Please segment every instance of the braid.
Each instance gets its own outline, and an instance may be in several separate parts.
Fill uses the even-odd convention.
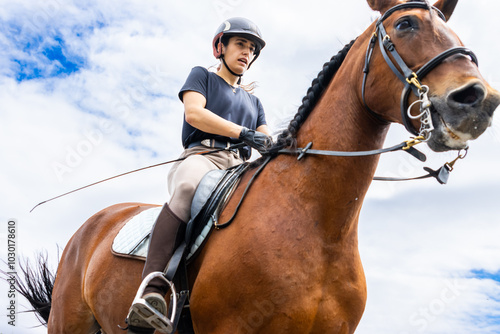
[[[317,78],[313,79],[311,86],[302,100],[302,104],[298,109],[298,111],[292,120],[289,124],[287,129],[282,132],[278,137],[275,146],[276,149],[293,146],[295,143],[297,132],[312,111],[335,74],[340,67],[348,52],[356,40],[354,40],[347,44],[344,48],[331,58],[329,62],[325,63],[322,70],[318,74]]]

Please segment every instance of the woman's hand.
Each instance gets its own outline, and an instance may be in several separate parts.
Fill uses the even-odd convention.
[[[261,132],[253,130],[243,127],[239,136],[239,139],[243,141],[244,143],[257,150],[262,154],[267,153],[269,149],[272,145],[272,138],[269,136]]]

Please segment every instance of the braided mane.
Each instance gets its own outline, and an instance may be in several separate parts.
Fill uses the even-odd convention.
[[[319,72],[317,77],[312,82],[311,86],[308,90],[305,97],[302,99],[302,103],[294,117],[289,124],[287,129],[280,134],[279,133],[275,146],[270,150],[294,146],[296,142],[296,136],[298,131],[311,112],[314,108],[330,82],[340,67],[355,41],[354,39],[335,55],[328,62],[323,65],[323,69]]]

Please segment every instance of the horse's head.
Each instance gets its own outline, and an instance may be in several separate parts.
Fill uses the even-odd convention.
[[[424,1],[380,0],[368,0],[370,7],[383,15],[376,23],[376,36],[372,37],[372,55],[369,46],[367,54],[369,73],[365,77],[363,96],[367,106],[388,121],[404,123],[409,131],[422,134],[422,129],[430,133],[429,147],[436,151],[442,151],[466,148],[468,140],[477,139],[491,124],[493,113],[500,103],[500,94],[483,79],[477,67],[475,56],[472,52],[464,48],[460,40],[446,23],[452,14],[458,0],[440,0],[434,4],[434,8]],[[414,116],[422,113],[422,117],[408,117],[407,106],[418,100],[422,101],[414,103],[410,114]],[[424,102],[427,95],[431,104]],[[413,71],[418,75],[414,80],[409,80],[414,77]],[[421,128],[422,122],[430,124]],[[394,107],[401,101],[401,108]]]

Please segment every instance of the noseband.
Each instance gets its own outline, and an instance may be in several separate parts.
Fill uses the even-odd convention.
[[[457,54],[468,55],[477,66],[478,62],[476,55],[470,50],[464,47],[457,47],[451,48],[441,53],[429,61],[416,72],[410,69],[398,53],[390,37],[385,30],[383,23],[390,15],[399,10],[414,8],[422,8],[430,11],[434,9],[443,21],[447,21],[445,17],[439,9],[424,2],[410,2],[394,6],[385,12],[378,20],[376,24],[376,30],[373,35],[368,46],[365,59],[364,73],[362,87],[362,97],[365,108],[373,114],[376,118],[384,121],[381,116],[376,113],[369,108],[365,100],[365,89],[369,68],[370,62],[376,42],[378,39],[381,52],[386,62],[397,77],[403,82],[404,86],[401,97],[401,113],[404,126],[411,133],[425,140],[429,139],[434,128],[432,122],[430,111],[432,104],[428,97],[429,87],[421,84],[420,80],[424,77],[432,70],[450,56]],[[410,88],[419,99],[408,107],[408,101]],[[411,124],[411,119],[420,119],[421,125],[419,132]],[[411,114],[411,109],[416,104],[420,104],[420,113],[416,116]],[[394,61],[388,56],[391,55]]]

